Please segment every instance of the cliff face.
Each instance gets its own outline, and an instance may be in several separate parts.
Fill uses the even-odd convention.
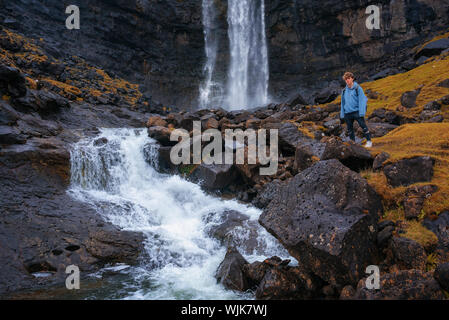
[[[182,107],[195,107],[205,59],[203,32],[201,17],[201,0],[134,0],[130,1],[120,0],[81,0],[69,2],[50,0],[37,2],[24,0],[1,0],[0,20],[4,25],[28,35],[43,39],[43,46],[54,55],[78,55],[89,61],[128,79],[145,85],[157,101]],[[339,79],[342,71],[346,69],[354,70],[363,79],[380,70],[398,65],[412,56],[411,48],[449,25],[449,0],[380,0],[375,3],[365,0],[338,1],[334,0],[266,0],[266,20],[270,69],[270,91],[275,97],[284,98],[302,87],[323,88],[331,80]],[[365,10],[369,4],[381,4],[381,30],[370,31],[365,26],[366,17]],[[81,12],[81,30],[67,30],[65,26],[65,7],[70,4],[78,4]],[[218,27],[222,43],[226,42],[226,0],[217,0],[219,22]],[[222,67],[228,62],[227,44],[223,43],[220,48],[218,65]]]

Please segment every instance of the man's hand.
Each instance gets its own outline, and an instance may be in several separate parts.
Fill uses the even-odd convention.
[[[344,118],[340,118],[340,123],[342,126],[345,122]]]

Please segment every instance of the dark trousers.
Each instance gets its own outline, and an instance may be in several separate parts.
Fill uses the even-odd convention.
[[[345,114],[345,118],[344,119],[347,125],[348,134],[351,140],[355,141],[355,137],[354,128],[353,126],[354,120],[358,122],[359,126],[363,129],[363,133],[366,139],[369,141],[371,140],[371,136],[368,128],[365,121],[364,117],[359,117],[359,115],[357,111],[355,112]]]

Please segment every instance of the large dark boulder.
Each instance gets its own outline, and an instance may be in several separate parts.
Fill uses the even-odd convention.
[[[418,270],[405,270],[380,276],[380,290],[371,290],[366,288],[365,283],[365,279],[360,280],[354,299],[373,300],[441,300],[445,298],[438,283],[433,277],[431,272],[425,272]]]
[[[309,139],[304,139],[299,142],[296,148],[295,155],[294,165],[294,169],[298,172],[304,170],[312,165],[321,158],[326,147],[324,143]]]
[[[339,160],[342,164],[346,166],[352,170],[359,172],[359,171],[367,168],[372,167],[373,162],[373,158],[368,150],[352,141],[344,142],[338,137],[332,137],[326,142],[326,146],[322,154],[321,159],[324,160],[335,159]]]
[[[248,263],[240,253],[233,247],[229,247],[226,254],[224,259],[219,266],[216,272],[215,276],[218,282],[220,283],[228,289],[240,291],[245,291],[250,288],[249,283],[243,269],[244,266],[248,264]]]
[[[383,171],[386,177],[389,184],[394,187],[397,187],[402,185],[407,186],[414,183],[421,182],[427,182],[431,180],[433,176],[433,166],[435,161],[433,158],[426,156],[421,156],[400,160],[395,162],[384,166]]]
[[[382,212],[381,199],[365,180],[336,160],[329,160],[319,162],[297,175],[282,186],[259,218],[259,222],[282,243],[289,253],[299,261],[301,265],[329,283],[336,284],[357,283],[364,272],[363,268],[375,261],[376,251],[376,223]]]

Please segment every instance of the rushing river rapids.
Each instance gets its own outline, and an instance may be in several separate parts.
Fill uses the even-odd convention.
[[[260,261],[270,256],[288,257],[288,253],[280,245],[275,238],[270,235],[257,223],[261,211],[233,200],[224,200],[204,193],[199,186],[185,180],[179,176],[157,173],[157,143],[148,137],[145,129],[102,129],[98,136],[84,139],[74,145],[71,154],[71,183],[70,194],[79,200],[91,204],[103,218],[126,230],[142,232],[146,237],[145,250],[139,266],[118,265],[107,268],[92,276],[102,279],[103,275],[111,272],[115,274],[115,284],[97,288],[82,298],[146,299],[252,299],[254,294],[249,293],[239,294],[225,289],[221,284],[217,284],[214,274],[226,251],[226,246],[210,236],[210,229],[220,224],[224,211],[235,210],[249,217],[242,225],[231,230],[233,242],[249,262]],[[256,243],[248,247],[248,242]]]

